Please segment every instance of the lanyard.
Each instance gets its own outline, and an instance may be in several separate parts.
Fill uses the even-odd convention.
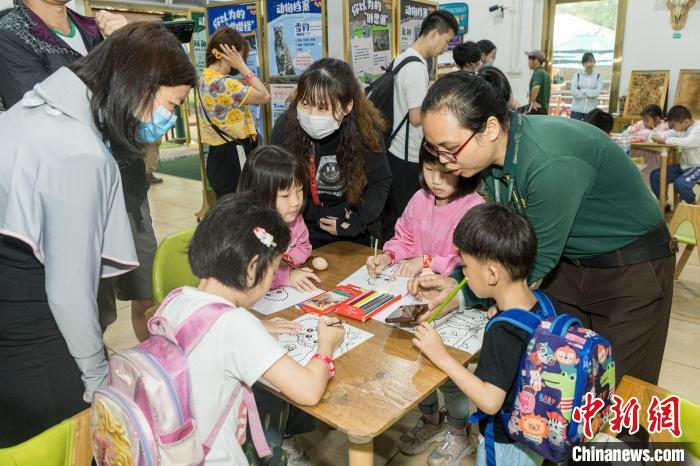
[[[313,143],[312,143],[309,150],[309,176],[310,188],[313,206],[320,206],[321,204],[318,192],[316,176],[315,148]]]
[[[507,192],[507,196],[505,200],[502,200],[501,195],[501,179],[494,179],[494,193],[496,203],[513,203],[516,209],[519,213],[524,214],[525,202],[523,198],[519,194],[515,182],[515,173],[519,157],[520,141],[523,132],[522,125],[522,115],[516,113],[517,125],[515,131],[513,144],[514,146],[512,167],[513,175],[506,175]]]

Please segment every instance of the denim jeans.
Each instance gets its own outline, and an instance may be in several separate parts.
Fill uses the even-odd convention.
[[[447,421],[451,427],[460,428],[466,427],[469,423],[469,401],[466,395],[456,386],[452,380],[447,380],[439,389],[445,400],[445,406],[447,413]],[[418,405],[421,413],[427,416],[436,413],[439,409],[437,391],[434,391]]]
[[[693,190],[694,185],[700,181],[700,167],[693,167],[683,170],[679,164],[668,165],[667,172],[667,184],[673,183],[675,192],[677,192],[682,200],[689,204],[696,204],[695,194]],[[658,199],[660,192],[660,169],[656,169],[650,173],[650,182],[651,188]]]

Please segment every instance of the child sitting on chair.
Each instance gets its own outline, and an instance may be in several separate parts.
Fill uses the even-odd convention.
[[[642,119],[628,127],[625,132],[629,137],[630,142],[644,142],[651,141],[651,135],[655,133],[661,133],[669,129],[667,122],[663,118],[663,111],[658,105],[650,104],[642,110],[641,115]],[[641,149],[631,149],[630,156],[634,158],[640,158],[642,162],[647,167],[641,172],[648,186],[650,183],[649,178],[652,171],[660,167],[658,152]]]
[[[680,164],[668,165],[666,184],[673,183],[675,192],[679,195],[682,200],[690,204],[696,204],[696,199],[693,189],[695,184],[700,181],[700,124],[695,122],[689,110],[685,107],[678,105],[670,109],[667,116],[668,121],[672,129],[659,134],[653,134],[651,138],[653,142],[678,146],[683,149],[680,159]],[[655,169],[650,176],[651,188],[658,199],[660,192],[660,169]]]

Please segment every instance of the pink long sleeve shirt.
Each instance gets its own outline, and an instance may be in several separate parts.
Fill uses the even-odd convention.
[[[295,266],[304,263],[310,257],[311,253],[312,247],[309,241],[309,233],[302,215],[299,215],[293,222],[288,225],[290,229],[290,243],[286,252],[292,259]],[[290,268],[286,263],[282,262],[275,274],[270,288],[276,288],[284,286],[289,286],[290,282]]]
[[[425,255],[433,256],[432,269],[437,273],[447,275],[451,274],[461,262],[453,242],[453,233],[458,223],[469,209],[484,202],[482,198],[476,193],[467,194],[443,206],[436,206],[433,194],[420,189],[410,200],[402,215],[396,223],[395,236],[385,244],[383,251],[392,251],[397,262],[405,259],[409,259]]]
[[[639,120],[639,121],[629,126],[627,132],[633,139],[646,141],[653,131],[659,133],[669,130],[667,122],[661,120],[657,126],[653,129],[648,129],[644,124],[643,120]]]

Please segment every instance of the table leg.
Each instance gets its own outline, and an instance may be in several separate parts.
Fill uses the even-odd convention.
[[[373,466],[373,441],[371,438],[369,441],[357,439],[348,436],[348,450],[349,466]]]
[[[668,185],[667,187],[667,178],[668,156],[668,148],[662,148],[660,156],[660,168],[659,203],[662,213],[665,212],[666,201]]]

